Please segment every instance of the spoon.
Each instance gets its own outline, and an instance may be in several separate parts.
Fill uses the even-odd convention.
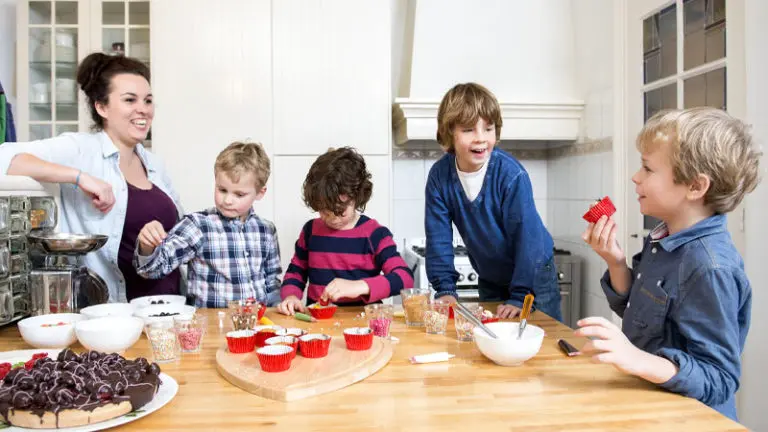
[[[527,294],[524,299],[523,308],[520,315],[521,319],[517,339],[521,339],[524,331],[527,325],[527,319],[529,318],[533,303],[534,299],[533,294]]]

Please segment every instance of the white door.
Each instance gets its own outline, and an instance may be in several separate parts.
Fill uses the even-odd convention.
[[[624,81],[624,91],[621,95],[624,115],[619,130],[623,131],[618,142],[625,146],[622,150],[624,161],[617,161],[621,167],[616,172],[627,176],[616,181],[624,187],[623,193],[626,229],[623,236],[627,254],[631,256],[640,251],[643,239],[658,221],[640,214],[639,206],[630,177],[640,168],[640,156],[635,147],[635,139],[645,120],[661,109],[711,106],[726,109],[733,115],[743,118],[745,111],[744,67],[743,0],[634,0],[623,2],[625,21],[624,69],[617,78]],[[744,253],[743,207],[739,207],[729,217],[729,229],[739,251]],[[726,24],[728,32],[726,41]]]

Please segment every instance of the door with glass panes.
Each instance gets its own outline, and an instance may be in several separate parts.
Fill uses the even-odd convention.
[[[635,147],[635,139],[644,122],[659,110],[705,106],[721,108],[738,117],[742,117],[745,109],[743,42],[743,0],[632,0],[625,3],[626,22],[625,91],[626,98],[624,138],[621,145],[625,145],[627,176],[625,186],[627,255],[631,256],[641,250],[643,239],[659,221],[642,215],[630,177],[641,167],[640,156]],[[729,229],[739,250],[743,251],[744,240],[743,227],[743,207],[729,215]]]

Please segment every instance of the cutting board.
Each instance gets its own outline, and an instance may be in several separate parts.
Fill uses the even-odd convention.
[[[218,372],[232,384],[246,391],[263,397],[281,401],[297,400],[334,391],[362,380],[373,374],[386,365],[393,355],[392,342],[375,336],[371,349],[364,351],[351,351],[347,349],[343,337],[333,337],[328,355],[324,358],[316,359],[305,358],[299,354],[292,362],[290,369],[284,372],[272,373],[262,372],[255,352],[244,354],[231,354],[224,345],[217,351],[216,358]]]

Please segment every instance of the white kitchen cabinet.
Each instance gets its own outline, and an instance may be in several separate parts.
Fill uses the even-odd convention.
[[[283,270],[285,270],[293,255],[295,243],[304,224],[311,218],[317,217],[317,213],[313,213],[304,203],[302,199],[302,186],[308,170],[317,157],[311,156],[283,156],[277,155],[274,161],[274,187],[272,191],[275,197],[275,208],[278,215],[274,221],[278,232]],[[391,189],[389,182],[391,177],[390,172],[391,160],[389,156],[365,156],[367,167],[372,175],[373,193],[364,213],[391,229],[390,223]]]
[[[122,47],[122,53],[149,59],[149,0],[127,0],[115,1],[85,0],[65,1],[59,0],[37,1],[24,0],[19,2],[17,10],[17,129],[19,142],[47,138],[64,132],[87,131],[91,124],[84,96],[77,87],[76,74],[78,62],[93,51],[111,52],[114,44],[115,48]]]
[[[362,2],[355,0],[283,0],[273,2],[274,134],[276,155],[318,155],[331,147],[354,146],[363,154],[389,155],[391,145],[390,50],[390,2]]]

